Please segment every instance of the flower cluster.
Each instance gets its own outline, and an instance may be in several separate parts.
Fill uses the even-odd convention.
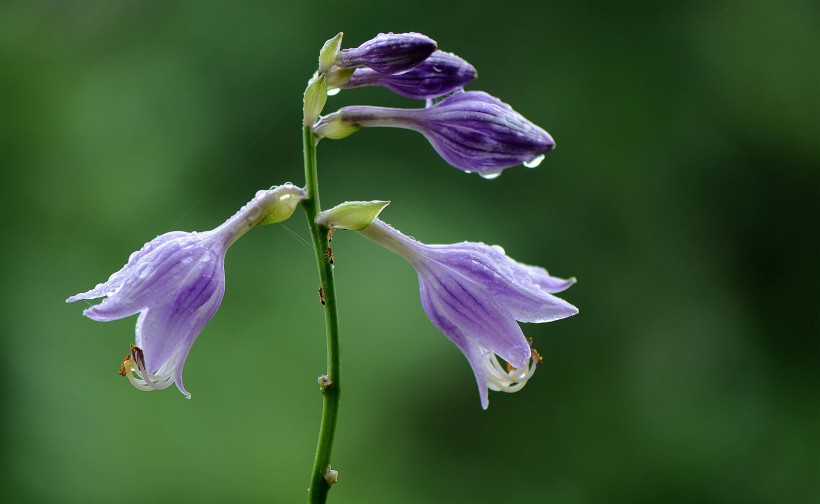
[[[327,70],[326,84],[331,88],[349,89],[367,86],[382,86],[404,97],[425,101],[426,107],[403,109],[369,106],[348,106],[323,117],[312,126],[318,138],[341,139],[365,127],[393,127],[413,130],[423,134],[441,157],[451,165],[468,173],[475,172],[488,179],[496,178],[505,169],[521,164],[531,167],[537,166],[555,146],[553,138],[544,130],[525,118],[506,103],[484,92],[464,92],[463,88],[477,76],[475,68],[463,59],[453,54],[437,50],[430,39],[418,34],[383,34],[355,49],[340,50],[336,59],[336,66]]]
[[[288,219],[301,201],[308,215],[323,281],[318,291],[323,304],[327,277],[332,281],[332,257],[328,238],[335,228],[353,230],[405,258],[418,272],[422,307],[434,326],[461,350],[470,364],[477,383],[482,408],[489,407],[489,390],[513,392],[523,388],[542,359],[517,323],[547,323],[575,315],[579,310],[554,294],[569,288],[576,280],[553,277],[544,268],[522,264],[509,257],[501,247],[471,241],[444,245],[427,245],[405,235],[378,218],[388,201],[352,201],[320,213],[315,162],[315,146],[320,138],[341,139],[365,127],[393,127],[413,130],[423,135],[442,158],[457,169],[491,179],[518,163],[534,168],[556,144],[549,134],[500,100],[484,92],[463,90],[477,75],[475,68],[459,56],[439,50],[435,41],[418,33],[381,34],[357,47],[342,49],[342,33],[327,41],[320,52],[318,68],[304,92],[304,129],[307,188],[303,189],[287,184],[263,191],[220,226],[204,233],[170,232],[154,238],[131,256],[125,266],[93,289],[68,298],[67,302],[105,298],[101,303],[87,308],[83,314],[96,321],[110,321],[138,314],[135,340],[119,369],[140,390],[164,389],[175,383],[184,396],[190,397],[182,381],[183,366],[195,340],[219,307],[225,290],[224,260],[227,249],[252,227]],[[423,100],[424,105],[416,108],[389,108],[363,105],[349,106],[321,116],[328,97],[337,91],[378,85],[409,99]],[[330,387],[333,380],[324,376],[323,391]],[[322,242],[321,231],[328,233]]]

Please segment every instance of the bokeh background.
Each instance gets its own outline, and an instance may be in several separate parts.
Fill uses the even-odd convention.
[[[301,210],[289,222],[252,232],[229,251],[225,303],[194,346],[184,372],[191,402],[172,389],[145,395],[115,373],[133,338],[134,318],[105,324],[90,321],[64,299],[103,280],[146,241],[167,230],[210,230],[264,187],[288,181],[301,184],[300,97],[324,40],[343,30],[347,47],[357,45],[381,31],[421,31],[474,64],[481,75],[471,87],[496,95],[554,134],[559,146],[537,170],[514,168],[492,183],[451,168],[414,132],[378,129],[319,145],[320,175],[324,206],[350,199],[391,199],[383,218],[425,242],[481,241],[502,244],[512,257],[580,280],[564,297],[582,309],[579,316],[557,323],[524,327],[546,359],[532,381],[517,395],[492,394],[489,411],[482,411],[467,360],[427,321],[419,302],[415,273],[403,260],[350,232],[334,238],[340,301],[345,389],[333,462],[341,473],[331,503],[817,502],[820,497],[820,437],[818,315],[818,202],[820,198],[820,18],[815,2],[793,0],[717,0],[709,2],[504,2],[491,5],[424,1],[405,2],[3,2],[0,6],[0,161],[2,165],[2,350],[0,354],[0,501],[25,503],[154,502],[303,502],[322,408],[315,377],[324,371],[323,323],[312,253],[294,234],[308,238]],[[346,91],[330,99],[326,110],[357,103],[417,106],[380,89]]]

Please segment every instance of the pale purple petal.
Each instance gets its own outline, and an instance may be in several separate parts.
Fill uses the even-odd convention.
[[[519,263],[508,257],[500,247],[473,242],[465,242],[448,246],[429,246],[430,253],[434,255],[437,261],[445,263],[464,277],[464,281],[476,283],[493,296],[500,300],[517,321],[537,323],[554,321],[577,314],[578,310],[569,303],[553,295],[534,280],[533,275],[542,283],[546,278],[550,278],[544,269]]]
[[[85,315],[97,321],[110,321],[130,316],[146,307],[161,301],[169,292],[169,286],[177,285],[187,276],[195,264],[194,258],[200,256],[210,246],[197,239],[192,239],[184,232],[182,237],[178,237],[170,241],[166,241],[139,257],[138,262],[128,267],[127,276],[121,283],[120,287],[101,303],[84,311]],[[203,238],[208,238],[204,233]]]
[[[153,374],[172,358],[178,358],[180,351],[184,349],[186,354],[203,328],[217,310],[224,293],[224,270],[221,256],[215,257],[206,253],[189,272],[188,276],[179,283],[172,298],[164,302],[151,305],[140,317],[136,326],[137,344],[143,349],[146,367]]]
[[[419,279],[432,303],[441,309],[439,318],[446,317],[455,325],[461,328],[476,343],[494,350],[497,354],[517,367],[525,365],[530,356],[529,346],[523,333],[513,317],[505,306],[497,302],[488,291],[482,290],[481,286],[465,282],[444,268],[439,269],[435,264],[428,264],[428,272],[419,271]]]
[[[187,234],[188,233],[176,231],[164,234],[159,236],[147,243],[139,250],[131,254],[127,263],[119,270],[111,275],[108,280],[104,283],[99,284],[90,290],[70,297],[65,301],[69,303],[81,300],[88,300],[115,294],[122,286],[125,281],[132,275],[135,265],[139,264],[143,257],[152,252],[160,246]]]

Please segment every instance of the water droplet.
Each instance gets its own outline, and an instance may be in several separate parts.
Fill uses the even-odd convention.
[[[182,253],[181,262],[184,264],[189,264],[193,259],[193,254],[190,250],[186,250]]]
[[[464,170],[464,172],[468,174],[472,174],[473,172],[469,170]]]
[[[481,173],[480,176],[485,179],[487,180],[491,180],[497,178],[501,175],[501,171],[497,171],[499,172],[493,172]]]
[[[432,68],[433,71],[438,73],[442,72],[442,70],[441,66],[437,65],[433,65]]]
[[[544,153],[534,158],[529,161],[523,163],[524,166],[528,168],[535,168],[540,165],[545,158],[545,157]]]
[[[137,268],[135,272],[136,276],[141,279],[146,278],[151,272],[152,268],[150,266],[152,265],[148,262],[142,262]]]
[[[260,217],[261,213],[261,209],[258,207],[254,207],[248,211],[247,216],[246,214],[246,219],[251,222],[256,220]]]
[[[334,96],[338,94],[341,90],[340,88],[336,88],[332,89],[329,89],[327,92],[327,96]]]

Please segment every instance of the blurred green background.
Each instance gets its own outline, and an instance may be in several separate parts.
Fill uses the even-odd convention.
[[[552,133],[559,146],[537,170],[513,168],[492,183],[451,168],[414,132],[378,129],[319,145],[320,176],[325,207],[349,199],[391,199],[383,218],[425,242],[481,241],[502,244],[512,257],[580,281],[562,296],[582,309],[579,317],[524,329],[546,359],[533,380],[517,395],[492,394],[489,411],[482,411],[467,360],[425,319],[414,272],[403,260],[349,232],[334,238],[340,301],[345,388],[334,458],[341,479],[330,495],[333,503],[817,502],[820,497],[820,434],[818,316],[818,202],[820,198],[820,14],[814,1],[615,2],[459,3],[425,2],[3,2],[0,6],[0,149],[3,240],[2,338],[0,394],[0,499],[4,502],[303,502],[322,408],[315,377],[324,371],[323,325],[312,253],[281,224],[250,233],[228,253],[226,299],[193,348],[184,372],[191,402],[172,389],[145,395],[115,373],[133,338],[134,318],[100,325],[63,300],[104,280],[146,241],[168,230],[212,229],[263,187],[288,181],[303,184],[300,139],[301,95],[323,41],[343,30],[348,48],[382,31],[421,31],[474,64],[481,75],[470,87],[494,94]],[[326,111],[351,103],[416,106],[381,89],[347,91],[330,99]],[[303,214],[299,210],[285,226],[307,239]]]

